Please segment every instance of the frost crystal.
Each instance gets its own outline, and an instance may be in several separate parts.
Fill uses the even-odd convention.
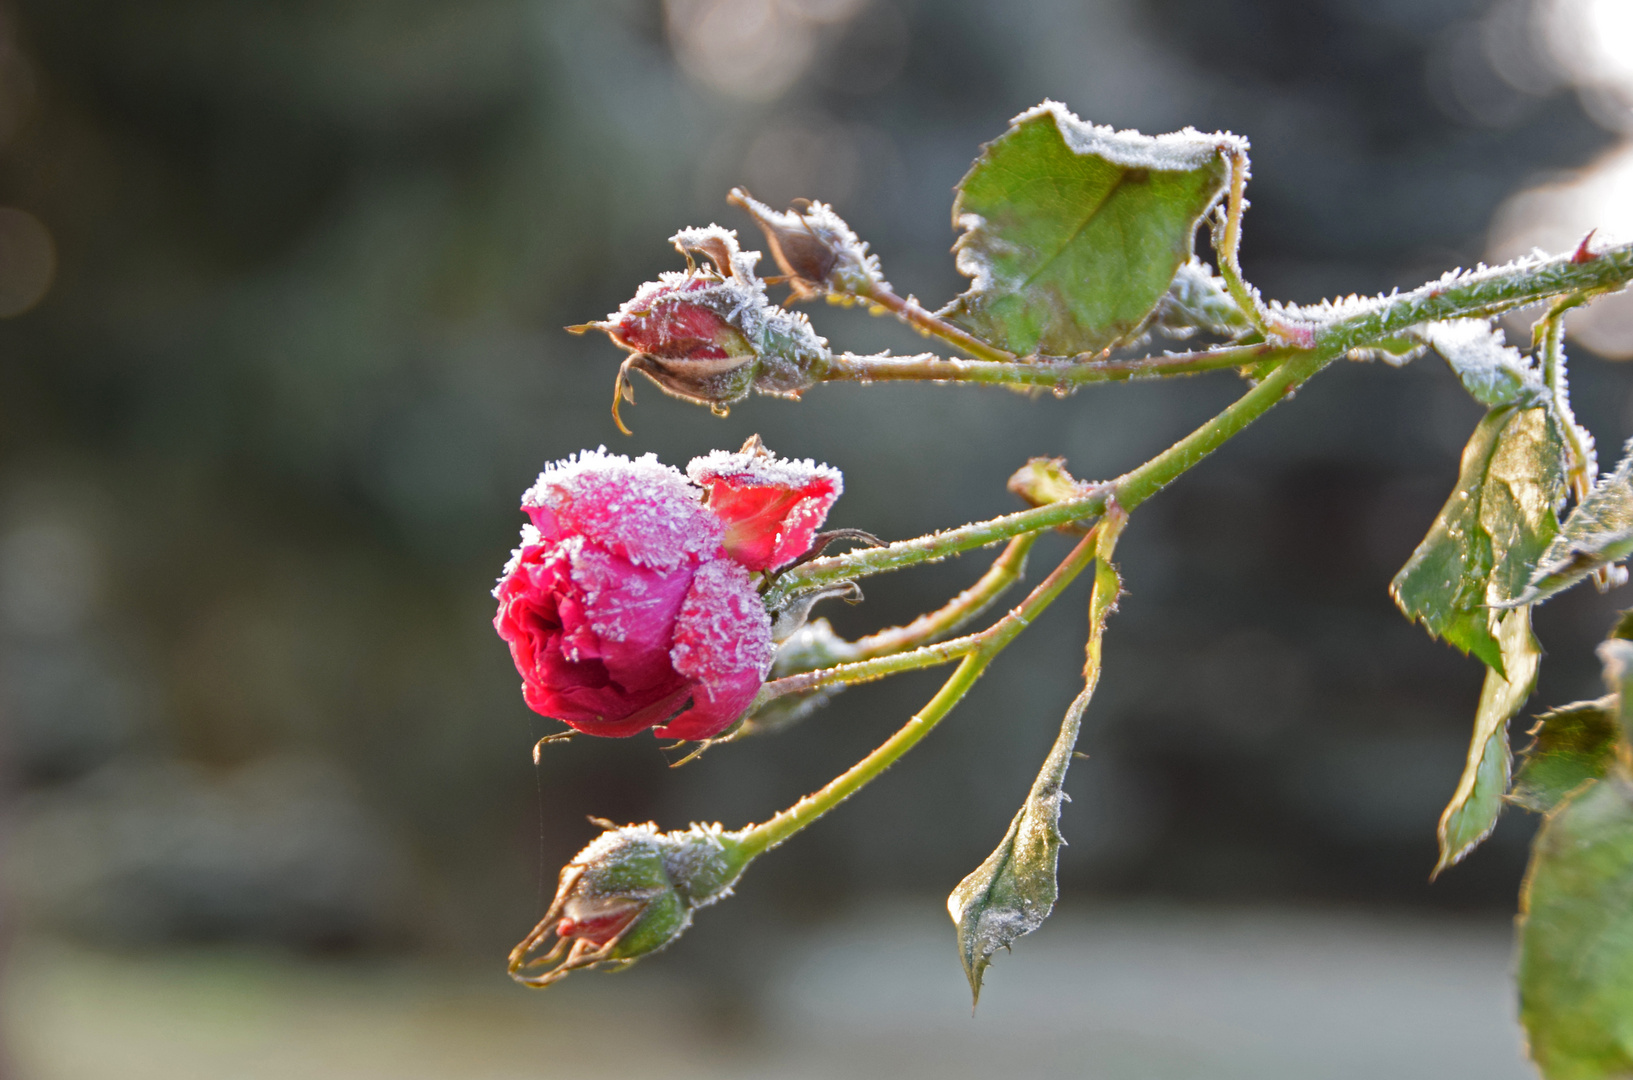
[[[755,437],[737,454],[717,450],[688,464],[688,476],[707,492],[708,507],[726,526],[723,542],[728,554],[750,570],[777,569],[809,551],[814,535],[844,487],[839,470],[808,460],[794,461],[778,458],[763,447]]]
[[[657,732],[667,737],[704,738],[717,733],[748,708],[769,670],[774,656],[770,620],[746,570],[730,560],[720,559],[698,568],[675,628],[675,644],[669,655],[675,670],[695,683],[692,708]]]
[[[1420,328],[1416,335],[1444,357],[1476,400],[1490,407],[1515,403],[1523,399],[1536,399],[1546,392],[1540,376],[1516,348],[1507,345],[1503,332],[1485,319],[1462,319],[1452,321],[1430,322]]]
[[[522,508],[528,513],[543,540],[551,540],[568,532],[579,533],[640,566],[669,570],[688,558],[703,559],[717,550],[723,532],[717,520],[700,507],[697,490],[674,468],[661,464],[652,453],[635,460],[606,452],[604,447],[592,452],[586,451],[547,466],[522,499]]]
[[[1144,168],[1162,171],[1186,171],[1203,166],[1222,152],[1246,153],[1249,147],[1248,139],[1226,132],[1203,133],[1191,127],[1153,137],[1134,130],[1117,130],[1112,127],[1085,122],[1064,105],[1046,98],[1042,103],[1015,116],[1009,123],[1012,128],[1037,117],[1048,116],[1052,118],[1068,147],[1079,155],[1095,155],[1127,168]]]

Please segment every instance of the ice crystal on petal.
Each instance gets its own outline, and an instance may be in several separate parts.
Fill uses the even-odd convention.
[[[839,470],[807,460],[793,461],[776,457],[759,444],[756,437],[738,454],[718,450],[690,462],[686,474],[706,491],[708,509],[726,525],[723,544],[730,555],[750,570],[774,569],[793,561],[810,548],[814,535],[844,487]]]
[[[638,565],[668,570],[688,559],[708,558],[718,547],[722,530],[717,520],[700,506],[696,489],[674,468],[659,463],[652,453],[635,460],[608,453],[602,447],[547,466],[521,501],[544,542],[574,532]]]
[[[676,625],[675,642],[670,655],[675,670],[695,683],[692,708],[657,732],[663,736],[690,739],[707,738],[723,730],[749,706],[769,670],[775,653],[769,618],[746,570],[731,560],[722,559],[704,564],[696,573]]]

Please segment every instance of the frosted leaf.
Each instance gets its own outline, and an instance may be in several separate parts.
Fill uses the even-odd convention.
[[[1425,323],[1416,334],[1444,357],[1472,396],[1481,403],[1491,407],[1539,400],[1546,390],[1537,371],[1516,348],[1507,345],[1503,332],[1484,318]]]
[[[1193,252],[1194,235],[1205,214],[1225,192],[1234,163],[1246,157],[1247,141],[1225,133],[1205,135],[1192,129],[1156,137],[1087,124],[1052,100],[1016,117],[1006,132],[987,144],[957,187],[953,222],[963,232],[954,245],[956,268],[972,283],[938,314],[987,342],[1020,356],[1096,353],[1137,337]]]
[[[1610,567],[1633,555],[1633,441],[1629,441],[1626,454],[1613,473],[1602,477],[1571,512],[1557,534],[1537,562],[1528,587],[1516,602],[1539,602],[1567,589],[1597,570]]]
[[[1223,151],[1247,152],[1248,139],[1225,132],[1203,133],[1191,127],[1153,137],[1134,130],[1120,130],[1083,121],[1061,102],[1046,100],[1016,116],[1009,121],[1012,128],[1041,116],[1051,116],[1068,147],[1080,155],[1094,155],[1128,168],[1173,171],[1191,170],[1207,165]]]
[[[662,464],[650,453],[634,460],[598,449],[547,466],[521,501],[544,541],[577,533],[638,565],[667,570],[686,560],[703,560],[718,551],[722,530],[717,520],[700,506],[697,490],[674,468]]]
[[[1090,602],[1090,625],[1084,689],[1070,705],[1056,739],[1023,804],[996,850],[948,896],[947,908],[957,930],[959,952],[974,998],[978,1002],[984,973],[994,953],[1039,928],[1050,913],[1058,895],[1056,876],[1059,848],[1064,844],[1058,825],[1062,803],[1069,800],[1062,788],[1084,715],[1096,687],[1100,671],[1101,641],[1106,619],[1113,610],[1121,590],[1120,579],[1110,564],[1101,559],[1096,566],[1094,587]]]

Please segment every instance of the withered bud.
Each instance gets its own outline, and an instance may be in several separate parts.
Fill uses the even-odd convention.
[[[635,296],[605,320],[568,327],[574,333],[600,329],[629,354],[616,379],[613,412],[620,429],[628,433],[619,416],[620,401],[634,401],[628,374],[638,370],[671,396],[708,405],[719,413],[752,391],[796,397],[822,377],[830,353],[803,315],[790,313],[771,303],[754,269],[760,254],[740,251],[735,233],[713,225],[680,231],[670,240],[689,263],[686,271],[667,272],[641,287]],[[699,266],[698,254],[708,261]]]
[[[865,297],[877,286],[889,287],[883,280],[877,256],[867,254],[867,246],[827,204],[798,199],[789,211],[779,212],[753,198],[743,187],[731,190],[727,200],[749,212],[765,235],[773,257],[799,300],[822,295],[841,297]]]
[[[1056,502],[1079,497],[1091,491],[1095,485],[1076,480],[1066,468],[1064,458],[1039,458],[1030,460],[1012,475],[1007,484],[1008,489],[1034,507],[1040,507]],[[1059,527],[1059,531],[1080,535],[1087,531],[1086,525],[1068,524]]]
[[[509,973],[519,984],[544,988],[580,968],[623,967],[668,945],[690,925],[694,911],[728,895],[751,857],[744,851],[737,834],[724,832],[719,826],[696,825],[682,832],[660,833],[654,824],[617,827],[607,824],[607,829],[561,870],[556,897],[541,922],[510,954]]]

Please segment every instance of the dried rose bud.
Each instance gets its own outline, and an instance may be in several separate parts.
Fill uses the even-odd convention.
[[[1066,470],[1064,458],[1040,458],[1031,459],[1011,476],[1007,484],[1008,489],[1034,507],[1039,507],[1063,500],[1080,497],[1093,489],[1094,485],[1077,480]],[[1059,527],[1058,531],[1081,535],[1088,530],[1083,525],[1071,523]]]
[[[603,321],[568,328],[574,332],[599,329],[629,353],[615,386],[614,415],[617,419],[619,400],[634,400],[627,381],[629,371],[639,371],[672,396],[722,410],[754,391],[794,398],[820,380],[829,360],[827,344],[804,317],[771,303],[754,269],[759,253],[740,251],[734,232],[712,226],[679,231],[670,241],[689,260],[686,272],[667,272],[641,287],[634,297]],[[699,265],[696,255],[705,256],[707,263]]]
[[[827,204],[799,199],[789,211],[779,212],[753,198],[745,189],[735,187],[727,200],[749,212],[765,235],[773,256],[799,299],[822,295],[867,297],[877,286],[889,287],[883,280],[877,256],[867,254],[867,246]]]
[[[770,621],[749,574],[722,548],[723,526],[699,501],[698,492],[679,472],[648,455],[636,461],[599,451],[548,466],[522,500],[531,522],[494,592],[500,603],[494,627],[510,647],[529,707],[588,734],[625,738],[651,728],[664,737],[701,740],[725,730],[745,711],[762,684],[773,657]]]
[[[786,565],[810,550],[814,536],[844,488],[839,470],[809,461],[792,461],[776,457],[754,436],[736,454],[718,451],[691,461],[686,474],[705,491],[707,509],[725,525],[723,544],[728,554],[749,570],[773,570]]]
[[[547,986],[580,968],[626,966],[645,955],[663,949],[689,926],[695,911],[727,895],[749,860],[736,835],[722,831],[719,826],[695,826],[683,832],[659,833],[654,824],[609,828],[562,869],[554,902],[536,928],[511,953],[509,971],[518,982],[535,987]]]

